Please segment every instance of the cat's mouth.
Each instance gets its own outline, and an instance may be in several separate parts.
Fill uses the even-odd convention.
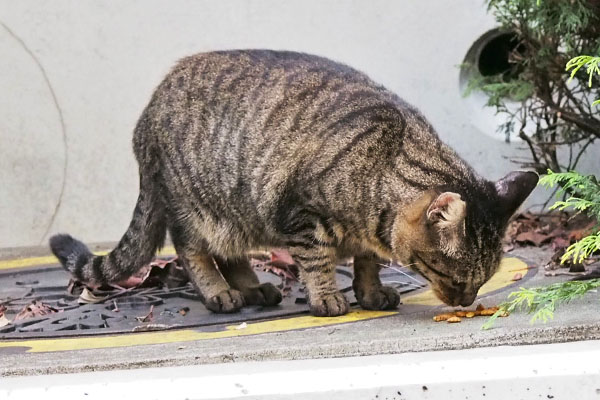
[[[468,293],[456,293],[452,288],[452,294],[445,293],[443,288],[437,287],[432,287],[434,294],[443,302],[447,305],[454,307],[459,306],[465,307],[469,306],[475,302],[476,296]]]

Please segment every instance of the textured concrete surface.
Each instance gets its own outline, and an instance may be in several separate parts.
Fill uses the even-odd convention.
[[[598,399],[600,395],[600,366],[597,361],[600,354],[599,341],[527,346],[509,346],[452,351],[443,351],[311,360],[245,362],[198,366],[168,367],[42,376],[30,376],[3,378],[0,388],[0,397],[10,400],[40,398],[47,400],[72,398],[101,399],[112,397],[117,393],[120,398],[167,399],[309,399],[333,400],[372,399],[406,400],[425,399],[522,399]]]
[[[137,169],[131,151],[131,132],[153,89],[178,58],[197,52],[233,48],[265,48],[298,50],[326,56],[349,64],[365,72],[423,110],[445,140],[454,147],[486,177],[497,179],[513,168],[505,156],[518,153],[519,143],[505,144],[501,135],[494,135],[495,122],[490,118],[489,128],[473,117],[481,112],[480,106],[461,97],[458,66],[473,43],[494,25],[483,4],[465,0],[447,2],[442,0],[370,1],[297,0],[282,2],[271,0],[196,1],[134,0],[125,2],[78,0],[58,0],[53,2],[0,0],[0,144],[0,243],[2,247],[29,246],[43,244],[51,233],[68,231],[88,242],[117,241],[126,229],[137,197]],[[541,193],[530,202],[541,201]]]
[[[270,333],[241,337],[100,349],[77,350],[47,353],[25,353],[20,349],[10,352],[3,351],[0,361],[0,375],[6,376],[108,370],[118,368],[132,368],[205,364],[246,361],[289,360],[389,354],[511,345],[554,343],[600,339],[600,316],[597,311],[600,294],[592,293],[582,299],[560,307],[554,319],[545,324],[530,325],[530,315],[518,313],[499,319],[493,329],[481,331],[485,318],[464,319],[460,324],[434,323],[431,317],[447,308],[423,307],[421,311],[400,307],[399,315],[325,327]],[[515,254],[526,260],[529,265],[542,265],[549,259],[549,252],[537,249],[520,249]],[[565,277],[546,277],[540,267],[535,277],[525,282],[525,286],[538,286],[565,279]],[[489,307],[505,300],[509,290],[477,300]]]

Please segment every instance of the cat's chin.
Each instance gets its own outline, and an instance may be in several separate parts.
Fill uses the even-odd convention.
[[[448,296],[446,296],[442,290],[436,288],[432,288],[433,291],[437,298],[445,304],[449,306],[455,307],[459,306],[463,307],[467,307],[473,304],[477,296],[467,296],[465,295],[461,298],[450,299]]]
[[[433,287],[432,290],[436,297],[445,304],[449,306],[456,307],[460,305],[460,299],[452,299],[452,300],[443,293],[440,289]]]

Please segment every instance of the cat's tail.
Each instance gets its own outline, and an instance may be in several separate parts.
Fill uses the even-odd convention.
[[[97,256],[92,253],[85,244],[66,234],[59,234],[51,237],[49,241],[51,250],[65,268],[78,280],[87,284],[100,285],[107,283],[116,283],[129,277],[145,265],[150,262],[158,248],[162,247],[165,239],[166,229],[165,207],[159,190],[159,186],[153,178],[144,180],[141,176],[140,187],[140,192],[130,225],[128,229],[116,247],[111,252],[104,256]]]

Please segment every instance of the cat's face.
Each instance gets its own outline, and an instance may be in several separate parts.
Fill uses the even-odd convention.
[[[537,174],[530,172],[513,172],[494,184],[490,184],[489,190],[478,198],[466,198],[455,192],[428,193],[413,205],[413,209],[404,214],[405,218],[396,232],[397,247],[399,259],[421,274],[430,284],[433,291],[440,300],[451,306],[470,306],[474,301],[480,288],[497,271],[502,255],[502,247],[501,243],[509,218],[534,188],[538,179]]]
[[[453,306],[468,306],[473,303],[481,286],[488,281],[498,268],[502,254],[500,237],[489,240],[484,249],[474,249],[450,256],[443,251],[416,252],[413,253],[412,267],[416,270],[429,282],[435,295],[446,304]]]

